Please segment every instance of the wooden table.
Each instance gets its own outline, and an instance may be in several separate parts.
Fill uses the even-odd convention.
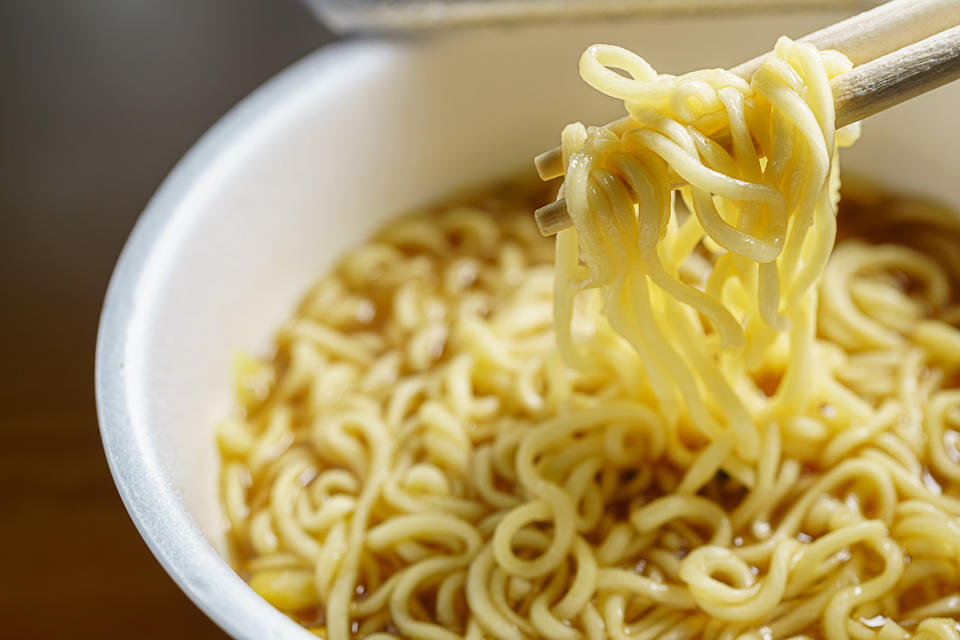
[[[135,219],[164,176],[201,133],[237,101],[278,70],[332,38],[295,0],[207,0],[43,2],[14,0],[0,5],[0,444],[0,638],[221,638],[225,636],[190,603],[156,562],[128,519],[108,472],[98,435],[93,394],[93,356],[98,315],[112,266]]]

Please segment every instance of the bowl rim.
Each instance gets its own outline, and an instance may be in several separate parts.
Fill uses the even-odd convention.
[[[165,178],[137,220],[122,249],[111,276],[100,315],[95,354],[95,394],[100,435],[111,475],[126,509],[137,530],[163,568],[195,605],[232,637],[239,639],[306,638],[314,636],[258,596],[217,552],[192,519],[145,432],[148,425],[138,422],[133,405],[129,370],[136,367],[137,352],[133,332],[137,304],[149,292],[137,291],[163,237],[183,216],[179,206],[229,150],[275,112],[304,92],[316,78],[351,66],[351,61],[388,45],[364,38],[324,46],[277,73],[234,106],[200,137]]]

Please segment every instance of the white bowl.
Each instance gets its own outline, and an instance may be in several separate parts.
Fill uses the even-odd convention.
[[[729,66],[768,48],[783,31],[796,36],[837,19],[837,13],[807,13],[784,16],[725,16],[468,31],[416,40],[354,41],[317,52],[276,77],[224,117],[177,166],[149,204],[120,257],[107,295],[98,338],[96,384],[102,439],[118,489],[138,529],[160,562],[198,606],[236,638],[313,638],[254,594],[221,557],[225,525],[218,506],[213,424],[228,411],[232,351],[261,349],[310,283],[347,247],[359,243],[384,219],[467,186],[478,185],[529,165],[534,154],[557,143],[560,126],[574,118],[597,124],[613,119],[621,107],[596,95],[577,78],[577,58],[586,45],[596,41],[619,43],[640,51],[660,70],[674,73],[705,66]],[[957,177],[960,123],[952,117],[960,100],[960,86],[950,86],[870,120],[861,143],[845,154],[846,166],[867,172],[897,187],[929,193],[960,204],[960,182]]]

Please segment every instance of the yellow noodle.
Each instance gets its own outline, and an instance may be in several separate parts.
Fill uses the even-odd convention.
[[[580,59],[581,76],[593,87],[624,102],[632,124],[622,133],[574,123],[563,130],[564,195],[574,225],[551,243],[539,237],[529,215],[539,197],[520,187],[400,218],[348,254],[310,292],[268,359],[237,358],[237,411],[218,425],[221,496],[236,568],[259,594],[322,638],[625,640],[656,639],[960,640],[960,306],[953,302],[960,223],[938,205],[852,188],[864,227],[838,244],[839,148],[856,139],[858,127],[835,131],[830,79],[852,66],[843,56],[782,38],[750,82],[718,69],[668,77],[619,46],[592,45]]]

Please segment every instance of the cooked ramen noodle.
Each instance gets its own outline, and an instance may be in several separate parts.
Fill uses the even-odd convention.
[[[235,566],[261,596],[323,638],[620,639],[701,638],[960,639],[960,310],[952,291],[960,275],[960,218],[936,204],[886,195],[855,183],[846,189],[838,239],[838,147],[854,142],[856,129],[835,130],[829,79],[851,66],[842,55],[782,39],[750,82],[716,69],[677,77],[658,75],[641,59],[618,47],[594,46],[581,59],[581,74],[590,85],[625,102],[633,127],[623,134],[574,124],[563,130],[564,195],[574,225],[552,241],[539,237],[530,214],[542,192],[519,186],[400,218],[344,257],[310,292],[266,359],[239,358],[236,379],[238,409],[219,426],[221,486]]]

